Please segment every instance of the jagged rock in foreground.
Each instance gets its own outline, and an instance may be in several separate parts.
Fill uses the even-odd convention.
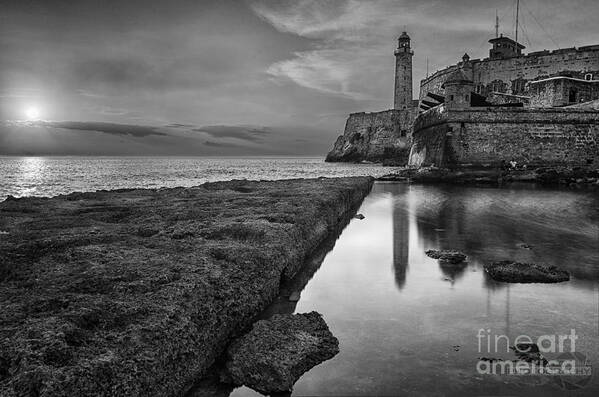
[[[439,261],[447,263],[456,264],[463,262],[467,256],[462,253],[458,251],[452,250],[426,250],[426,255],[434,259],[438,259]]]
[[[181,395],[222,353],[233,334],[250,325],[253,319],[278,293],[281,280],[292,277],[302,266],[306,257],[339,225],[349,221],[372,186],[372,178],[310,179],[306,180],[217,182],[194,187],[152,190],[132,189],[73,194],[51,198],[13,199],[0,203],[0,230],[7,232],[0,237],[0,396],[114,396]]]
[[[518,283],[554,283],[566,281],[570,279],[569,273],[554,266],[544,265],[538,264],[522,263],[511,261],[502,261],[489,264],[484,264],[485,271],[496,281]]]
[[[254,324],[252,330],[234,342],[227,350],[227,359],[225,366],[224,379],[238,385],[244,385],[265,394],[291,391],[294,384],[302,375],[313,367],[333,357],[339,352],[338,341],[332,334],[320,314],[316,312],[311,312],[304,314],[295,314],[275,315],[267,320],[261,320]]]

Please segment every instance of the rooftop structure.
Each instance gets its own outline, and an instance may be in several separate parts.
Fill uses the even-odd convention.
[[[489,59],[504,59],[514,57],[522,56],[522,51],[525,47],[525,46],[509,38],[502,35],[500,37],[494,38],[488,41],[493,45],[489,52]]]

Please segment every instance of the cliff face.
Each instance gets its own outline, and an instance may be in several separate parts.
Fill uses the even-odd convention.
[[[350,115],[346,123],[344,134],[338,137],[332,150],[327,154],[326,161],[331,162],[355,162],[366,161],[377,162],[390,161],[396,164],[406,164],[410,147],[411,125],[417,110],[392,110],[370,113],[355,113]]]

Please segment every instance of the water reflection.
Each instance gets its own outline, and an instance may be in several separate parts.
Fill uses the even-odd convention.
[[[326,257],[294,289],[303,288],[299,301],[290,303],[283,311],[307,312],[313,310],[322,313],[332,331],[340,341],[341,354],[306,373],[295,385],[294,395],[468,395],[497,394],[521,396],[540,395],[562,395],[563,391],[548,378],[487,376],[476,373],[476,363],[481,355],[513,360],[511,351],[487,352],[478,350],[476,332],[481,328],[513,338],[520,335],[568,334],[573,327],[580,336],[576,347],[595,363],[599,362],[599,346],[597,282],[599,278],[599,254],[597,250],[599,200],[595,194],[570,191],[423,186],[377,183],[360,210],[367,218],[351,221]],[[570,282],[551,285],[498,283],[488,278],[481,267],[484,263],[502,259],[547,263],[566,268],[574,276]],[[423,253],[428,249],[456,249],[468,254],[468,262],[457,266],[441,264]],[[599,377],[595,376],[591,383],[575,395],[595,395],[599,390]],[[247,388],[237,388],[231,396],[258,395]],[[521,248],[524,242],[533,249]]]
[[[393,223],[393,265],[397,287],[401,289],[405,283],[409,260],[409,240],[410,236],[409,229],[409,223],[411,219],[406,185],[398,184],[391,184],[389,189],[393,198],[393,203],[391,208]]]
[[[40,157],[24,157],[18,165],[19,168],[18,173],[19,177],[20,189],[17,193],[17,196],[26,196],[35,195],[43,175],[46,163],[44,158]]]

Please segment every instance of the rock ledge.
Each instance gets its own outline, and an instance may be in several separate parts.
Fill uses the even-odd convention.
[[[456,264],[463,262],[467,256],[459,251],[453,250],[426,250],[426,255],[434,259],[438,259],[439,261],[447,263]]]
[[[554,283],[566,281],[570,279],[569,273],[554,266],[526,263],[522,263],[511,261],[502,261],[489,264],[485,264],[484,269],[492,278],[497,281],[517,283]]]
[[[253,327],[251,331],[234,342],[227,350],[227,359],[222,379],[231,383],[247,386],[264,394],[290,391],[295,383],[302,375],[313,367],[333,357],[339,352],[338,341],[332,334],[320,314],[316,312],[301,314],[274,315],[271,319],[258,321]]]

